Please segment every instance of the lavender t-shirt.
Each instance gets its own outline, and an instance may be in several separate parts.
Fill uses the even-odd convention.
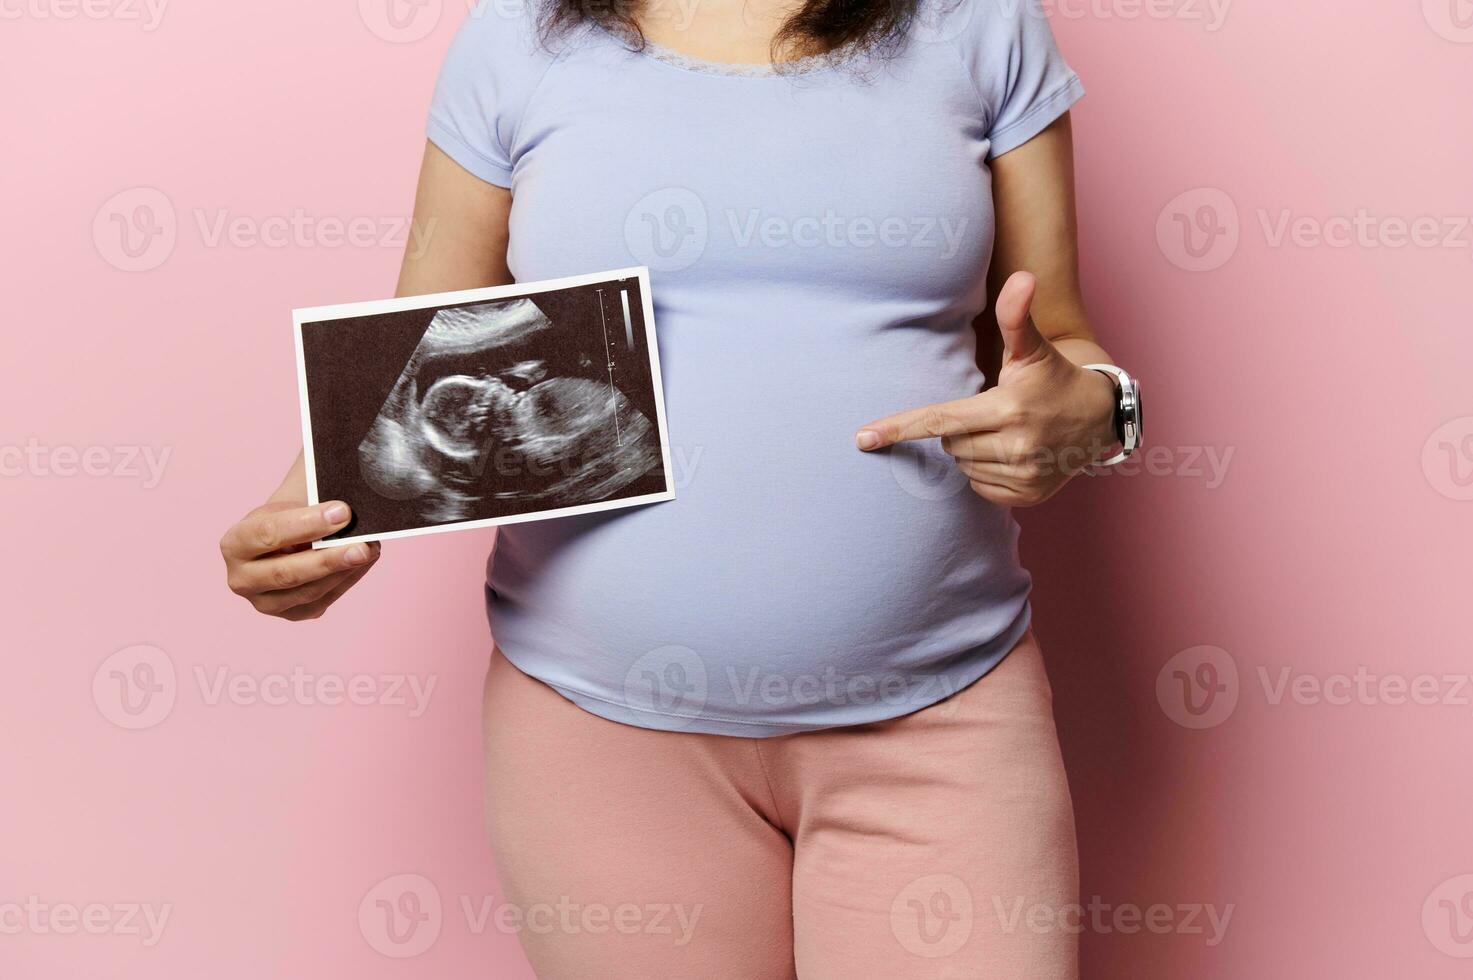
[[[697,63],[655,47],[636,52],[596,27],[541,46],[532,14],[505,0],[476,8],[452,45],[432,105],[428,137],[474,176],[513,191],[509,268],[521,282],[643,264],[650,267],[677,496],[671,503],[502,528],[488,571],[487,605],[495,638],[511,662],[592,713],[640,727],[765,737],[886,719],[922,708],[977,680],[1003,658],[1028,628],[1030,578],[1017,559],[1017,527],[1008,511],[978,498],[935,440],[863,455],[852,442],[859,425],[895,411],[977,393],[984,380],[975,363],[974,317],[984,308],[994,226],[989,161],[1031,139],[1083,95],[1080,82],[1059,55],[1046,20],[1026,0],[961,0],[944,9],[925,7],[904,48],[888,59],[806,64],[784,75]]]

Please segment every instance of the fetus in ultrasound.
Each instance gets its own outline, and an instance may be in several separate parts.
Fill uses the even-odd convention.
[[[606,499],[661,464],[659,437],[650,420],[606,377],[597,376],[608,356],[598,337],[583,343],[557,327],[530,299],[519,299],[437,311],[358,450],[361,471],[370,487],[386,498],[409,502],[424,520],[437,523],[475,518],[481,505],[493,500],[566,507]]]

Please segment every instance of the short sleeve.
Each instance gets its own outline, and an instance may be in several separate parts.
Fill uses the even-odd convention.
[[[427,127],[428,139],[473,175],[498,186],[511,187],[515,157],[515,137],[527,100],[546,66],[524,11],[532,5],[510,5],[492,0],[486,0],[473,9],[455,37],[445,59],[432,100]]]
[[[1064,114],[1084,93],[1083,84],[1061,55],[1047,17],[1038,0],[964,0],[974,7],[969,34],[973,49],[965,53],[986,117],[989,159],[999,156],[1028,142]]]

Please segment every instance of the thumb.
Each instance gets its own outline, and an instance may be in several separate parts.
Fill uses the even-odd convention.
[[[1030,316],[1030,308],[1036,294],[1037,280],[1030,272],[1018,272],[1010,276],[997,297],[994,310],[1004,348],[1004,362],[1028,363],[1046,355],[1050,348],[1048,341],[1039,333]]]

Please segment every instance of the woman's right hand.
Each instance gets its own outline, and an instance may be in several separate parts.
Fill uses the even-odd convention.
[[[344,527],[350,515],[346,505],[334,501],[307,508],[304,462],[300,455],[275,495],[227,531],[220,544],[230,588],[263,613],[295,621],[319,617],[378,561],[379,543],[310,551],[310,543]],[[442,293],[514,282],[506,261],[511,203],[511,191],[486,182],[469,173],[435,145],[427,141],[411,228],[415,230],[405,254],[396,296],[411,296]],[[342,513],[328,516],[334,506],[344,507]]]
[[[377,541],[314,551],[309,544],[343,528],[352,516],[347,504],[335,500],[306,507],[305,480],[300,459],[278,491],[266,503],[252,511],[227,531],[220,542],[230,590],[248,600],[258,612],[293,621],[316,619],[371,569],[381,553]]]

